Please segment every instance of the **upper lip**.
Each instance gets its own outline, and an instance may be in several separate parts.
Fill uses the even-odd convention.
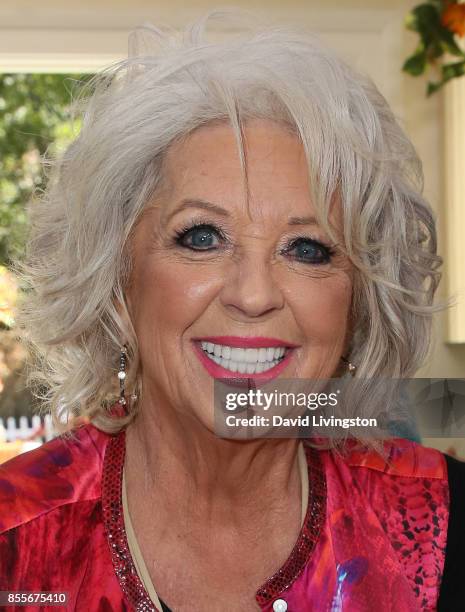
[[[295,348],[299,345],[286,341],[271,337],[257,336],[204,336],[202,337],[193,338],[194,341],[201,342],[210,342],[214,344],[219,344],[239,348],[259,348],[278,347]]]

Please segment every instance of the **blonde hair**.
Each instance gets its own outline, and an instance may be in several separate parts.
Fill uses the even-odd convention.
[[[137,411],[137,404],[127,419],[110,419],[102,402],[116,377],[121,344],[126,341],[129,347],[128,386],[139,392],[137,341],[125,311],[124,290],[131,270],[130,235],[145,205],[163,184],[163,159],[169,147],[199,127],[217,121],[228,121],[235,132],[245,168],[241,127],[247,120],[256,118],[276,121],[293,129],[303,143],[308,162],[310,194],[322,226],[333,236],[327,222],[328,208],[335,193],[342,205],[345,249],[357,271],[354,287],[352,314],[355,327],[348,358],[358,366],[358,376],[374,381],[360,401],[370,398],[370,407],[356,406],[366,416],[372,416],[385,402],[378,378],[412,376],[429,352],[433,296],[440,278],[435,225],[431,208],[422,196],[422,168],[416,152],[373,82],[350,68],[314,36],[289,27],[250,27],[217,43],[209,42],[205,27],[215,17],[228,25],[237,15],[211,11],[187,29],[181,37],[165,29],[145,25],[132,33],[130,58],[106,69],[92,80],[79,135],[53,166],[46,192],[31,207],[31,233],[26,260],[19,267],[28,291],[19,319],[35,358],[30,380],[40,385],[45,406],[59,425],[62,413],[88,418],[105,431],[114,432],[127,425]]]

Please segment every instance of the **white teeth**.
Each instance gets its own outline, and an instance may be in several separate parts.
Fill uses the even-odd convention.
[[[222,367],[233,372],[252,374],[264,372],[276,366],[282,359],[286,353],[286,347],[253,348],[247,349],[227,346],[204,341],[201,341],[200,345],[209,358]]]
[[[241,348],[232,348],[231,351],[231,360],[239,362],[244,361],[245,361],[245,350]]]
[[[248,349],[246,350],[245,351],[245,360],[246,362],[255,364],[258,360],[258,349]]]

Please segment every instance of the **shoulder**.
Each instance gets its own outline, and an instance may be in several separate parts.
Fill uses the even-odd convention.
[[[439,451],[408,440],[391,440],[387,446],[387,459],[383,460],[377,453],[359,451],[348,454],[346,461],[356,482],[360,484],[386,533],[390,535],[394,548],[399,552],[407,575],[411,574],[414,578],[416,590],[432,582],[432,575],[438,578],[437,610],[447,612],[463,609],[465,586],[461,561],[465,547],[465,463]]]
[[[430,518],[432,524],[436,524],[444,534],[447,530],[449,503],[449,489],[447,463],[444,454],[436,449],[426,447],[417,442],[396,438],[384,441],[384,456],[373,450],[352,450],[343,460],[353,485],[378,515],[386,520],[390,517],[398,517],[399,523],[409,514],[417,520],[417,514],[422,513]]]
[[[72,435],[65,434],[57,437],[36,449],[20,455],[0,465],[0,534],[32,520],[61,506],[96,499],[101,496],[101,476],[106,445],[111,436],[89,424],[73,430]]]
[[[449,518],[449,490],[446,457],[439,451],[405,439],[394,438],[384,441],[383,455],[371,449],[353,449],[341,456],[332,451],[326,454],[328,486],[334,500],[333,508],[348,512],[359,524],[362,532],[369,541],[374,554],[383,547],[393,565],[409,582],[421,609],[436,609],[445,560]]]
[[[405,559],[422,548],[434,545],[436,551],[438,568],[442,562],[446,544],[449,515],[450,497],[446,457],[439,451],[409,440],[394,438],[384,441],[384,456],[371,449],[358,449],[348,450],[345,455],[341,456],[332,451],[326,454],[326,471],[329,489],[338,506],[355,505],[362,514],[378,522]]]

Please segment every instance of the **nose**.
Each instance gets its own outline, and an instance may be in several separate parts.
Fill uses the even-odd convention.
[[[268,261],[261,261],[256,257],[249,255],[231,264],[220,297],[222,304],[232,315],[244,319],[261,317],[275,310],[283,309],[284,304],[284,296],[273,275],[273,263]]]

